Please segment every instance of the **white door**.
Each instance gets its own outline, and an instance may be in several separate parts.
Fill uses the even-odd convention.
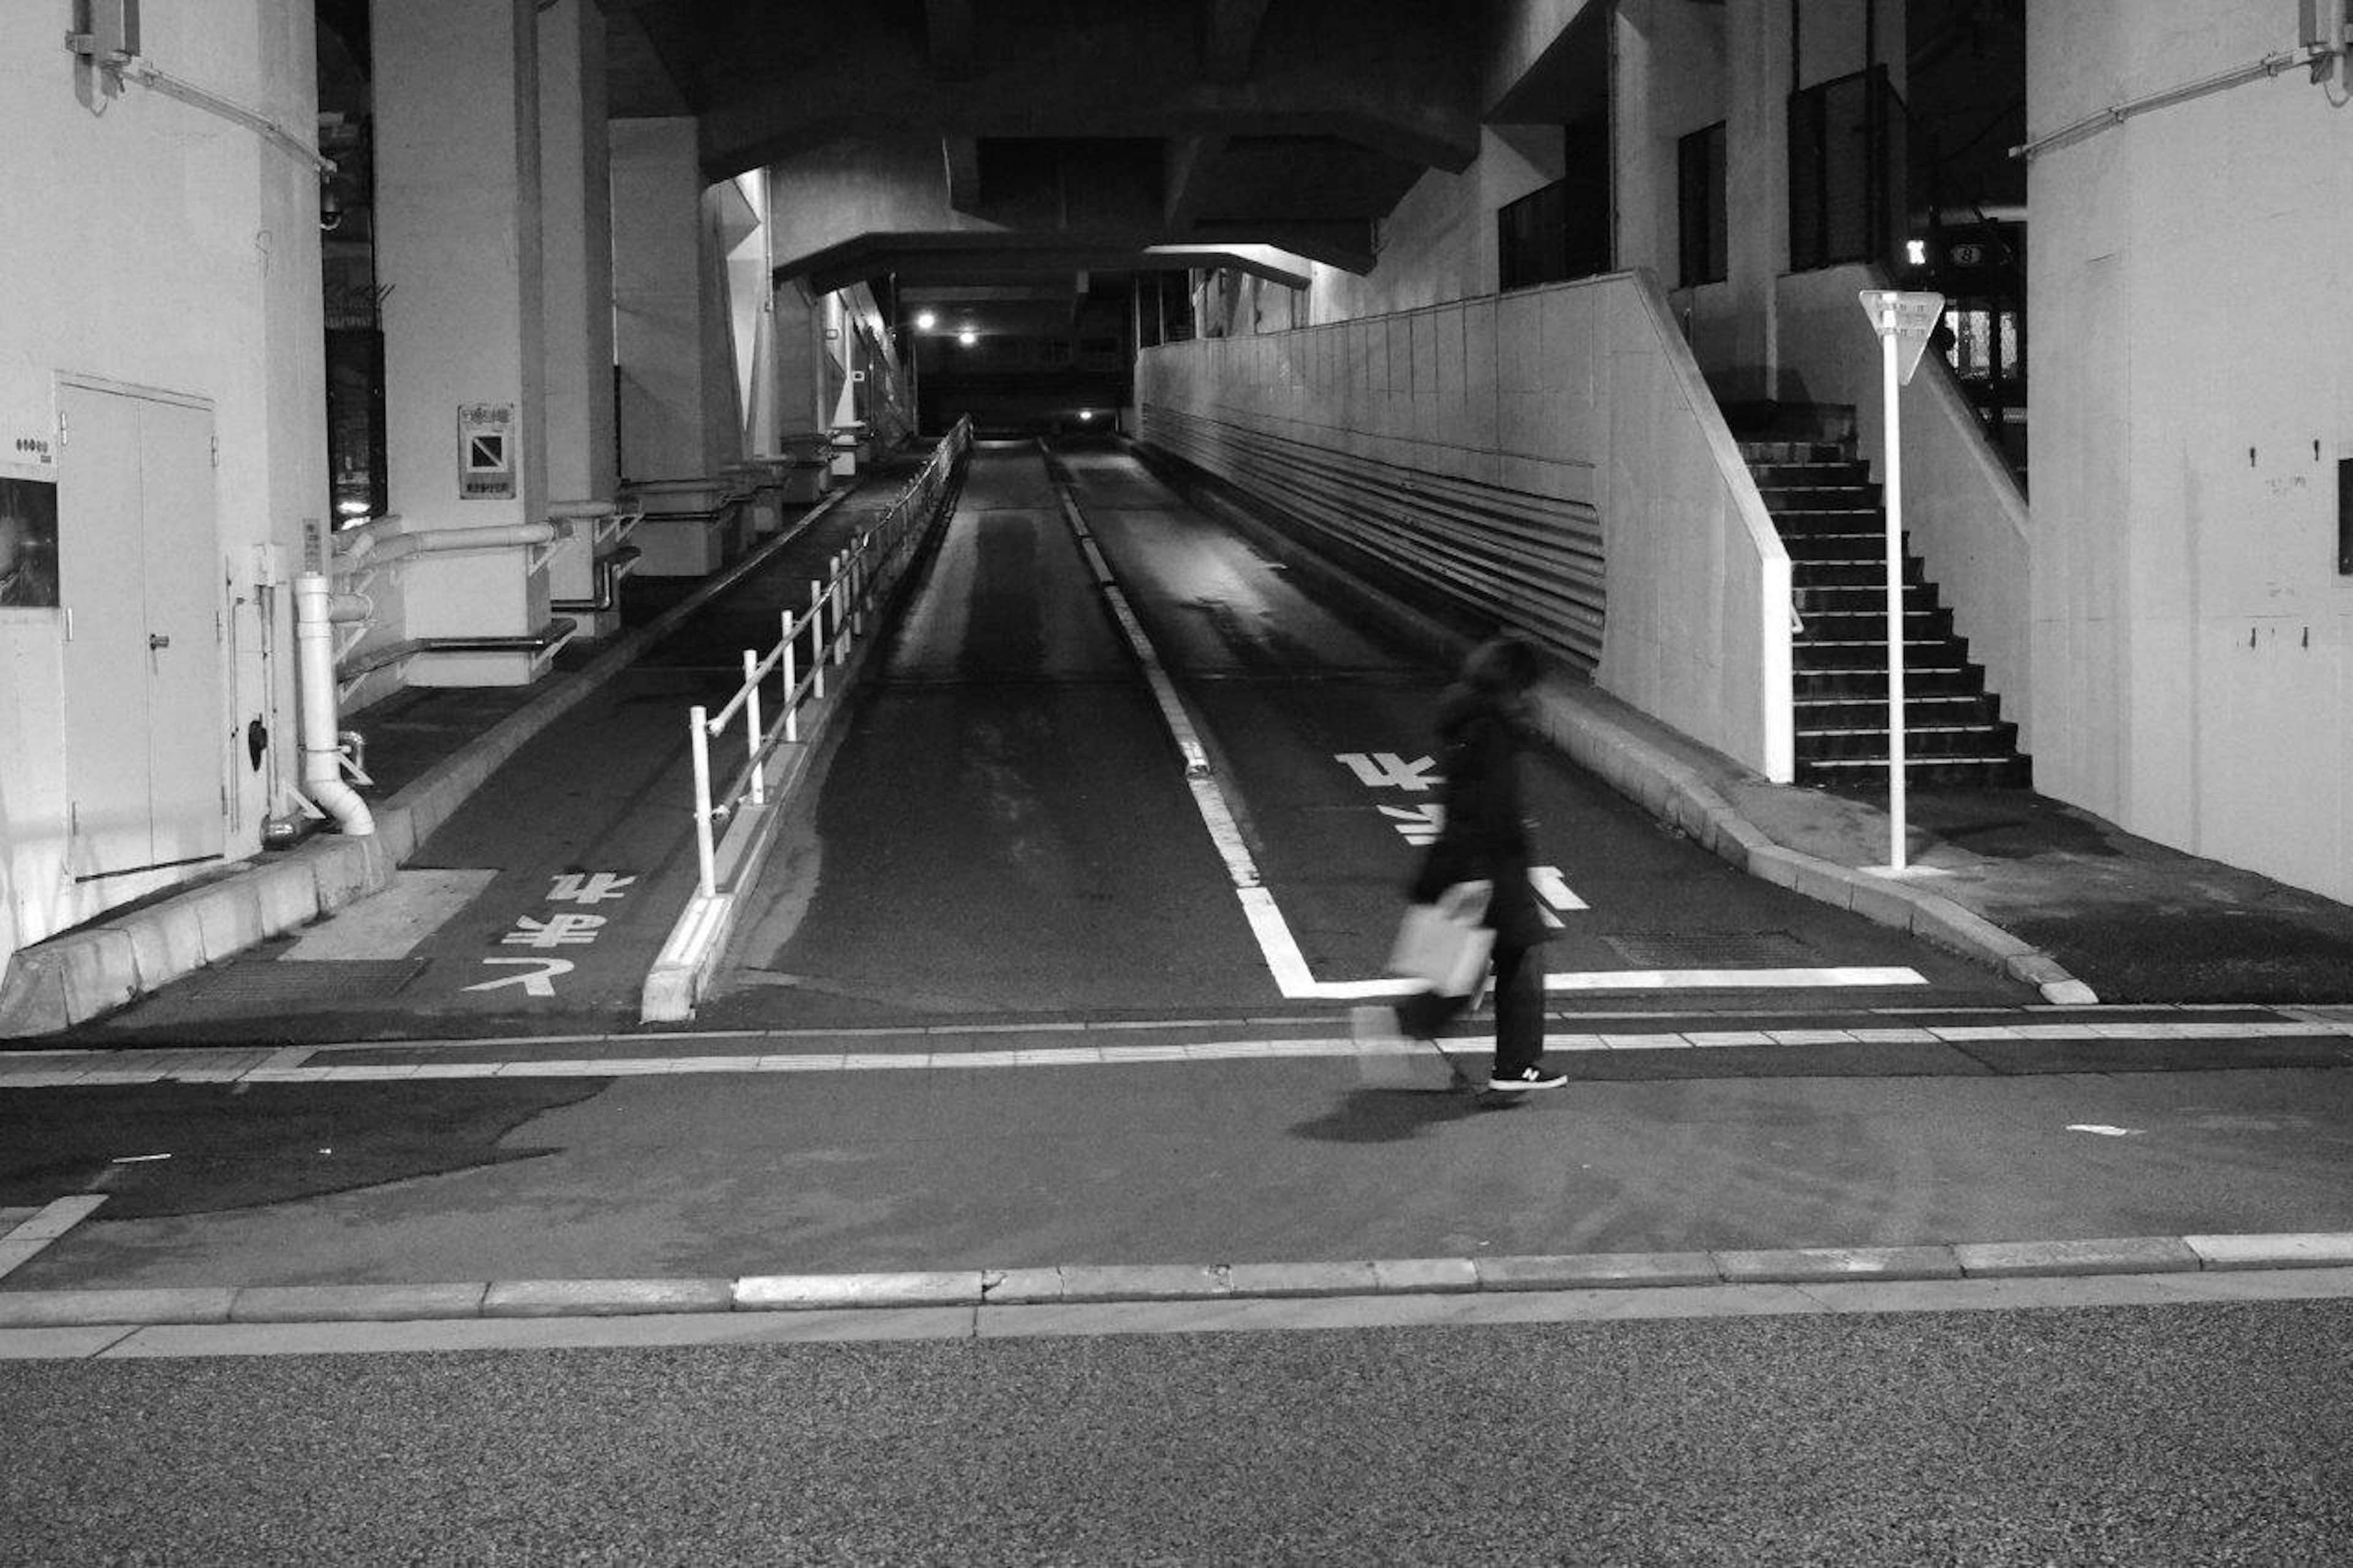
[[[72,874],[84,881],[218,858],[226,847],[226,796],[219,576],[210,410],[172,401],[62,384],[58,511],[60,598],[68,618],[65,670],[68,777],[72,801]]]

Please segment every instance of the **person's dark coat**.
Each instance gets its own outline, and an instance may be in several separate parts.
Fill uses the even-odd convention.
[[[1486,923],[1495,930],[1498,948],[1525,948],[1546,942],[1551,934],[1529,879],[1530,837],[1520,790],[1518,756],[1523,744],[1521,702],[1514,697],[1458,683],[1442,697],[1436,726],[1441,752],[1438,761],[1445,781],[1443,826],[1408,891],[1416,902],[1433,901],[1452,884],[1482,879],[1493,884]]]

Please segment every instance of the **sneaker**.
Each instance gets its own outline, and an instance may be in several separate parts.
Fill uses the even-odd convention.
[[[1495,1074],[1489,1079],[1488,1087],[1492,1091],[1511,1093],[1559,1087],[1567,1082],[1566,1075],[1545,1067],[1531,1065],[1508,1075]]]

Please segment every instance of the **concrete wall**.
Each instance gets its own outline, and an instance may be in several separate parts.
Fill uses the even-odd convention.
[[[1788,563],[1718,412],[1648,277],[1623,274],[1295,331],[1163,345],[1140,356],[1138,395],[1142,436],[1249,490],[1277,493],[1285,510],[1338,513],[1287,476],[1321,469],[1326,489],[1441,497],[1461,485],[1479,486],[1480,510],[1524,517],[1525,550],[1550,554],[1546,531],[1598,531],[1608,608],[1599,632],[1598,684],[1773,778],[1789,777]],[[1388,506],[1399,522],[1383,535],[1343,533],[1341,542],[1419,572],[1431,561],[1479,563],[1478,541],[1449,538],[1435,501],[1418,518],[1409,500]],[[1440,592],[1476,590],[1521,626],[1564,614],[1556,605],[1513,602],[1517,573],[1505,566],[1499,585],[1431,579]],[[1290,457],[1278,478],[1251,453],[1275,446]]]
[[[2130,117],[2038,155],[2031,164],[2034,557],[2032,646],[2037,786],[2162,842],[2255,869],[2338,899],[2353,899],[2353,580],[2336,572],[2338,464],[2353,454],[2353,111],[2297,69]],[[2040,135],[2111,105],[2219,73],[2294,45],[2295,7],[2262,0],[2078,0],[2029,10],[2029,127]]]
[[[292,550],[303,518],[323,515],[326,495],[317,180],[309,164],[244,127],[138,85],[110,98],[93,72],[59,47],[67,8],[42,6],[0,34],[0,475],[54,479],[57,375],[69,373],[208,399],[219,444],[213,555],[224,580],[223,714],[238,729],[262,719],[293,768],[290,656],[278,660],[279,690],[264,687],[252,546],[269,540]],[[64,875],[68,801],[60,612],[0,607],[0,955],[186,876],[168,871],[76,885]],[[219,0],[202,8],[146,6],[142,49],[161,68],[277,121],[307,142],[316,116],[311,8],[307,0]],[[229,761],[228,856],[257,853],[269,776],[241,761]],[[278,649],[290,656],[290,632],[279,595]]]

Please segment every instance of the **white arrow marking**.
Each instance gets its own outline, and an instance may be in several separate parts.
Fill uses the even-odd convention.
[[[1371,788],[1393,787],[1414,793],[1427,792],[1438,783],[1433,757],[1424,756],[1408,763],[1399,753],[1385,752],[1377,753],[1335,753],[1335,759],[1349,768],[1361,783]]]
[[[1549,866],[1530,867],[1529,876],[1532,886],[1539,897],[1555,910],[1565,911],[1586,910],[1590,907],[1570,889],[1559,868]]]
[[[1442,829],[1444,816],[1443,805],[1434,803],[1416,807],[1380,806],[1380,811],[1391,818],[1398,832],[1411,845],[1428,845],[1436,842]]]
[[[480,960],[484,964],[522,966],[531,971],[499,977],[462,988],[468,992],[486,992],[511,985],[522,985],[529,996],[552,997],[554,994],[554,980],[558,976],[572,972],[575,966],[573,961],[559,959],[501,958],[492,957]]]

